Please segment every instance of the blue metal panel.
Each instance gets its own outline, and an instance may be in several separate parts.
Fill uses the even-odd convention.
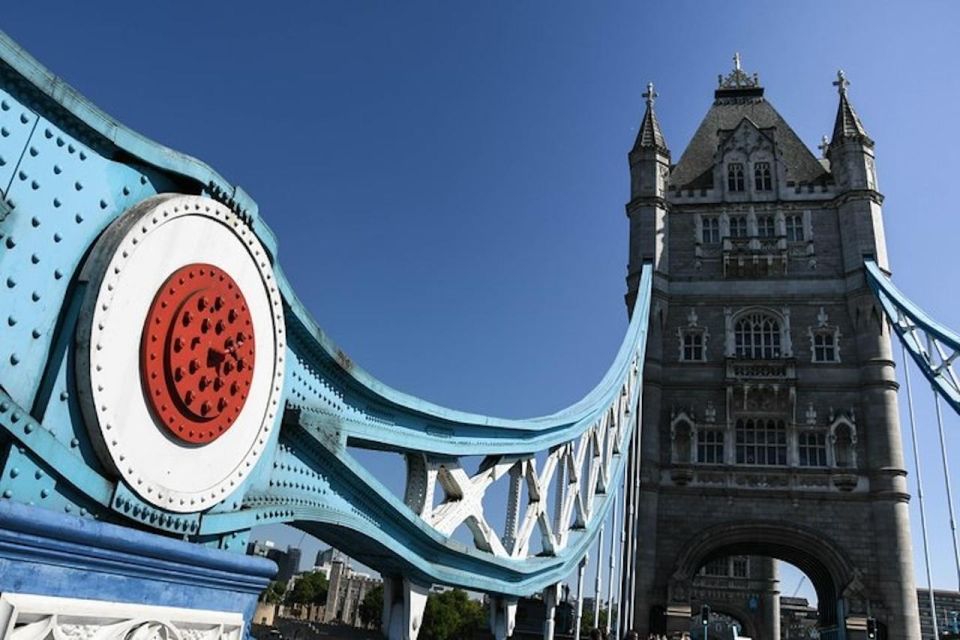
[[[0,375],[9,394],[20,404],[32,406],[39,383],[48,364],[48,355],[67,290],[87,248],[105,227],[120,213],[132,204],[154,193],[146,176],[132,167],[107,160],[45,118],[35,116],[27,117],[28,110],[18,102],[13,102],[22,120],[33,123],[25,152],[21,155],[6,196],[13,209],[3,223],[6,249],[0,257],[0,272],[5,277],[0,293],[0,307],[7,311],[4,345],[0,357]],[[0,138],[0,154],[8,154],[8,146]]]
[[[21,158],[27,149],[27,144],[37,122],[37,116],[33,111],[24,107],[6,91],[0,89],[0,194],[5,198],[16,173]]]

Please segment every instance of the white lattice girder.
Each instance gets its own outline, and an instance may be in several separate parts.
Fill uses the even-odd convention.
[[[457,457],[434,457],[421,453],[407,453],[408,479],[405,501],[413,511],[441,534],[449,537],[464,523],[470,531],[476,548],[494,555],[522,559],[531,556],[531,538],[539,530],[540,546],[538,553],[555,554],[569,544],[571,531],[588,528],[595,516],[596,497],[607,493],[616,460],[627,451],[623,440],[634,414],[630,405],[631,391],[637,382],[639,359],[635,358],[620,390],[614,397],[610,407],[575,439],[550,448],[539,471],[536,454],[513,456],[492,456],[485,459],[472,477]],[[503,531],[494,530],[485,515],[483,502],[489,488],[504,477],[508,478],[507,512]],[[445,494],[439,505],[433,506],[437,485]]]

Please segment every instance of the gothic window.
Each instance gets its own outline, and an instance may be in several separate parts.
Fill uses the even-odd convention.
[[[729,559],[725,557],[709,561],[702,569],[702,574],[706,576],[725,577],[729,575]]]
[[[735,238],[743,238],[747,236],[747,221],[745,216],[741,215],[731,216],[729,220],[730,233],[730,237]]]
[[[708,429],[702,428],[698,431],[697,438],[697,462],[705,464],[720,464],[724,462],[724,435],[722,430],[718,429]]]
[[[804,241],[804,229],[802,216],[798,215],[787,215],[785,219],[786,225],[786,235],[788,241]]]
[[[771,316],[761,313],[753,313],[739,319],[734,326],[735,350],[736,358],[751,359],[772,359],[781,357],[781,334],[779,322]]]
[[[826,436],[823,432],[803,431],[798,434],[798,443],[799,465],[807,467],[822,467],[827,466],[827,457]]]
[[[754,164],[754,187],[756,191],[768,191],[772,190],[772,179],[770,166],[769,162],[758,162]]]
[[[720,229],[719,218],[715,216],[705,217],[702,220],[702,242],[705,244],[715,244],[720,242]]]
[[[732,565],[732,575],[735,577],[740,577],[744,578],[748,577],[748,561],[746,556],[737,556],[733,558]]]
[[[775,236],[775,221],[773,216],[767,215],[757,216],[757,233],[759,237],[766,238],[771,238]]]
[[[688,330],[683,333],[682,361],[704,361],[704,335],[702,330]]]
[[[786,428],[783,420],[767,419],[741,418],[736,421],[736,462],[740,464],[761,465],[787,465],[787,447]]]
[[[813,337],[813,362],[837,362],[837,357],[835,339],[834,333],[830,331],[817,331]]]
[[[815,363],[835,363],[840,361],[839,346],[840,333],[838,327],[829,324],[829,317],[822,306],[817,314],[817,324],[808,330],[811,343],[811,361]]]
[[[732,192],[743,192],[745,189],[744,168],[742,163],[730,163],[727,168],[728,190]]]
[[[683,362],[702,362],[706,360],[706,350],[709,334],[707,329],[699,324],[695,309],[691,308],[687,318],[687,324],[677,329],[677,334],[679,338],[679,359]]]

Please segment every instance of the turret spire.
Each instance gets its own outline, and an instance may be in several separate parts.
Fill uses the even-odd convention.
[[[837,79],[832,84],[837,87],[840,99],[831,142],[831,147],[845,141],[856,141],[871,147],[874,143],[867,134],[860,120],[849,101],[846,89],[850,84],[841,68],[837,73]]]
[[[664,153],[669,153],[666,144],[662,131],[654,110],[654,103],[659,94],[655,90],[653,82],[647,83],[647,89],[643,96],[646,102],[646,109],[634,146],[634,150],[647,149],[655,149]]]

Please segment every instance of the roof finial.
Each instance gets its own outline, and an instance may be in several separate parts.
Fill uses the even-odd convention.
[[[821,142],[818,146],[822,154],[825,158],[827,150],[829,147],[829,139],[827,135],[822,135]]]
[[[742,61],[740,52],[735,52],[732,59],[735,66],[725,78],[722,74],[718,76],[718,90],[733,90],[756,89],[761,89],[758,74],[749,74],[744,71],[742,67]]]
[[[648,107],[652,108],[655,100],[659,94],[655,92],[654,88],[654,84],[652,82],[648,82],[647,87],[647,91],[641,96],[645,98]]]
[[[851,83],[846,79],[844,71],[840,68],[837,72],[837,80],[832,83],[833,85],[838,87],[838,91],[841,96],[846,96],[847,88]]]

